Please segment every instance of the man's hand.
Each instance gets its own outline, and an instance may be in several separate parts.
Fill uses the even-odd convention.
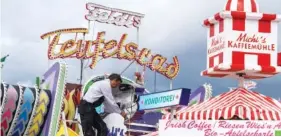
[[[124,119],[127,119],[127,115],[123,110],[121,113],[122,117],[124,117]]]

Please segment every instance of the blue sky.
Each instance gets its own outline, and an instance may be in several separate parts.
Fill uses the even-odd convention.
[[[111,7],[124,9],[145,14],[140,30],[139,35],[140,42],[138,47],[151,49],[153,53],[159,53],[171,60],[173,56],[178,56],[180,63],[180,72],[177,78],[173,82],[173,88],[177,88],[182,87],[194,89],[207,82],[212,84],[214,89],[213,94],[217,95],[223,92],[228,91],[228,87],[235,87],[238,81],[227,79],[209,78],[200,76],[200,72],[206,68],[206,55],[207,29],[202,27],[202,21],[207,18],[222,10],[227,0],[132,0],[91,0],[91,2]],[[40,39],[40,35],[49,31],[63,28],[82,27],[87,27],[87,21],[83,18],[87,12],[85,8],[85,4],[90,1],[76,0],[27,0],[23,1],[13,0],[1,0],[1,54],[4,55],[9,53],[10,55],[2,72],[2,80],[14,84],[18,82],[24,83],[30,85],[34,84],[35,76],[41,76],[54,61],[48,61],[47,56],[47,52],[48,46],[46,41]],[[113,39],[119,40],[123,33],[127,33],[128,37],[127,42],[136,42],[136,29],[132,28],[117,27],[112,25],[96,23],[94,29],[90,32],[93,34],[99,31],[106,31],[106,40]],[[97,67],[93,70],[85,70],[85,80],[95,74],[102,74],[108,72],[120,72],[131,62],[112,59],[108,59],[98,63]],[[258,85],[256,90],[266,95],[271,96],[276,98],[281,97],[280,85],[281,81],[281,74],[274,77],[257,81]],[[256,0],[259,4],[261,12],[281,14],[281,0]],[[75,59],[64,60],[68,65],[68,82],[78,83],[79,73],[79,61]],[[159,74],[157,76],[157,91],[165,90],[169,89],[169,81]],[[154,77],[153,72],[147,71],[146,76],[147,88],[153,91]],[[128,77],[133,77],[133,73],[136,69],[136,66],[132,66],[124,74]],[[279,26],[279,34],[281,33],[281,23]],[[281,43],[281,39],[279,35],[279,44]]]

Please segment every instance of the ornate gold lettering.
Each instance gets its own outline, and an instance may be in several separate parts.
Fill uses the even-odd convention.
[[[175,78],[178,74],[179,70],[179,64],[177,56],[175,56],[174,58],[173,56],[173,61],[175,62],[170,64],[166,67],[167,71],[165,74],[166,77],[170,79],[171,79]]]
[[[136,50],[138,49],[138,45],[132,42],[128,43],[125,47],[126,53],[127,51],[126,58],[126,59],[132,61],[130,60],[136,59]]]
[[[157,70],[162,71],[163,71],[163,68],[162,67],[164,63],[165,63],[167,59],[164,57],[158,54],[156,55],[151,59],[151,63],[150,68],[152,71],[156,70],[159,71]]]
[[[70,57],[75,54],[76,54],[77,50],[77,46],[76,47],[75,42],[72,38],[71,40],[69,40],[65,42],[64,43],[61,48],[60,51],[61,56],[62,54],[62,58],[65,58]],[[76,48],[74,48],[75,46]]]
[[[150,53],[151,51],[145,48],[143,49],[142,49],[138,56],[136,60],[138,63],[139,64],[143,66],[147,66],[151,63],[148,61],[144,61],[146,57],[147,58],[152,54]]]
[[[54,37],[49,45],[48,53],[48,57],[49,59],[53,59],[60,58],[61,57],[60,53],[56,54],[55,53],[54,49],[55,51],[55,45],[56,47],[58,43],[60,38],[60,34],[58,34],[55,36]]]
[[[102,57],[104,58],[108,58],[114,56],[116,53],[117,55],[118,50],[117,43],[117,41],[115,40],[111,40],[107,42],[106,42],[103,49],[101,50],[103,50],[102,53]],[[111,50],[115,47],[117,47],[117,49],[113,50],[111,53],[107,53],[107,51]]]

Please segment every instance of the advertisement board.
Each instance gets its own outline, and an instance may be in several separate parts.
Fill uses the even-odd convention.
[[[187,105],[189,101],[190,91],[190,89],[187,89],[183,88],[181,89],[177,89],[166,91],[153,93],[149,94],[141,95],[138,102],[139,110],[157,109],[158,108],[168,107],[180,105]]]
[[[281,136],[281,121],[263,121],[231,120],[222,120],[218,121],[214,120],[166,120],[160,120],[159,125],[159,135],[162,136]]]

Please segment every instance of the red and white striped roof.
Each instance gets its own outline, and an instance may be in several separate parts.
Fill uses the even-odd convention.
[[[257,3],[256,4],[256,0],[228,0],[225,6],[224,10],[227,11],[234,11],[249,12],[259,12],[259,7]]]
[[[192,106],[177,112],[177,118],[183,120],[181,119],[190,120],[206,120],[210,119],[217,120],[221,117],[225,119],[229,119],[236,115],[244,119],[256,120],[260,119],[265,120],[281,120],[281,103],[274,99],[270,97],[268,97],[256,92],[249,91],[243,88],[239,88],[232,91],[226,92],[220,95],[210,99],[200,104]],[[163,119],[167,119],[170,115],[166,115]]]

